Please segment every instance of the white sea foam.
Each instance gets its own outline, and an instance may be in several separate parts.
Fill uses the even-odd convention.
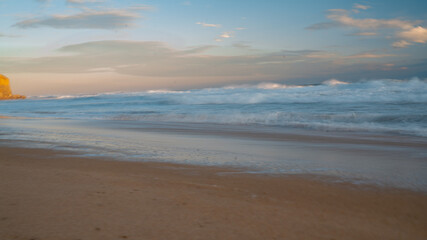
[[[81,98],[96,97],[107,93],[103,93],[101,94],[86,94],[68,95],[47,95],[33,96],[29,96],[29,99],[76,99]]]
[[[321,85],[297,86],[290,86],[271,83],[251,86],[247,85],[221,88],[213,88],[188,91],[183,94],[174,94],[170,96],[172,100],[182,104],[234,104],[283,103],[307,103],[330,102],[342,103],[369,102],[423,102],[427,101],[427,82],[415,79],[410,81],[384,80],[370,81],[354,83],[348,83],[336,80],[330,80]]]
[[[336,79],[329,79],[331,80],[324,81],[323,84],[328,85],[334,86],[337,85],[344,84],[348,84],[348,82],[340,81]]]
[[[284,84],[272,83],[261,83],[257,85],[258,88],[265,89],[280,89],[289,88],[290,86]]]

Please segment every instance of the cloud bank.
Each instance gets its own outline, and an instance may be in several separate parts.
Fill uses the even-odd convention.
[[[109,10],[93,10],[86,8],[82,12],[69,15],[54,15],[42,18],[33,18],[21,21],[13,25],[14,27],[26,29],[27,28],[32,28],[47,27],[59,29],[107,29],[107,30],[128,28],[134,26],[137,19],[141,18],[139,11],[152,9],[152,6],[142,5],[135,5],[125,9]],[[68,0],[69,3],[79,4],[101,2],[100,0]]]
[[[369,60],[396,56],[389,54],[363,53],[346,56],[342,56],[332,53],[314,50],[282,51],[253,55],[250,48],[247,55],[231,56],[210,55],[205,52],[220,47],[204,46],[180,50],[172,48],[161,42],[119,41],[95,41],[65,46],[57,50],[57,54],[64,54],[59,56],[49,56],[37,58],[0,58],[0,65],[9,71],[24,72],[67,73],[112,72],[126,75],[160,77],[195,77],[199,78],[210,77],[237,77],[241,79],[276,80],[302,77],[319,76],[344,69],[346,65],[354,67],[354,60],[363,65],[372,67],[377,65]],[[235,44],[231,46],[241,49],[249,48],[245,45]],[[360,67],[355,67],[354,70],[360,70]]]
[[[330,22],[317,23],[306,28],[310,30],[318,30],[341,27],[353,28],[362,31],[351,35],[360,36],[371,36],[378,35],[377,31],[388,29],[396,30],[394,35],[395,41],[392,45],[393,47],[400,48],[408,47],[414,43],[427,43],[427,29],[419,25],[418,27],[419,21],[409,21],[398,19],[379,19],[371,18],[359,19],[351,16],[351,12],[343,9],[330,9],[328,12],[327,18],[331,20]],[[359,13],[359,10],[366,10],[371,7],[365,5],[355,4],[353,13]]]

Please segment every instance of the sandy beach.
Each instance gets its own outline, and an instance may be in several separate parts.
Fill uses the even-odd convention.
[[[0,0],[0,147],[0,240],[348,240],[427,240],[427,26],[427,0],[399,1],[313,1],[214,1],[30,0],[24,1]]]
[[[0,151],[0,239],[52,240],[67,239],[77,240],[92,239],[427,239],[427,197],[425,193],[345,183],[335,183],[331,180],[314,176],[289,175],[276,176],[245,174],[233,169],[159,163],[145,163],[112,161],[107,159],[74,157],[62,152],[45,149],[34,149],[1,146]]]

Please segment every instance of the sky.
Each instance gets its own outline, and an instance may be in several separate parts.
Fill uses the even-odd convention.
[[[427,78],[427,0],[378,0],[374,1],[312,0],[145,0],[0,0],[0,73],[9,76],[14,93],[30,95],[91,93],[119,91],[138,91],[152,89],[189,89],[269,82],[285,84],[315,84],[331,79],[349,82],[374,79],[396,79]]]

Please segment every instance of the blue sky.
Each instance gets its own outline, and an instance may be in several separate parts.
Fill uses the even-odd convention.
[[[407,79],[414,77],[426,78],[427,72],[427,1],[399,1],[393,0],[357,1],[327,0],[323,1],[295,0],[282,1],[224,0],[173,1],[169,0],[134,1],[128,0],[0,0],[0,72],[11,78],[15,90],[27,94],[98,92],[107,91],[134,91],[148,89],[183,89],[264,82],[299,84],[318,83],[332,78],[347,81],[384,78]]]

